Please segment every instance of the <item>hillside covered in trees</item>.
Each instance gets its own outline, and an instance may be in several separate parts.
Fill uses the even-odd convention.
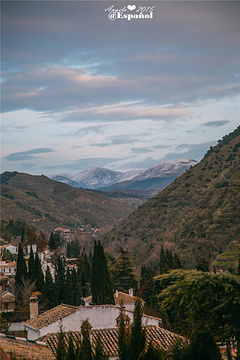
[[[129,215],[135,209],[130,205],[125,205],[113,199],[106,197],[103,193],[99,193],[95,191],[78,188],[74,188],[66,184],[54,181],[45,176],[37,176],[15,172],[6,172],[1,175],[1,197],[2,219],[8,220],[19,220],[24,221],[28,224],[44,231],[50,231],[56,227],[63,226],[73,229],[80,227],[82,225],[89,225],[100,228],[111,226],[117,224]]]
[[[156,196],[149,200],[118,226],[105,236],[104,243],[107,247],[107,251],[114,253],[121,246],[129,250],[133,257],[136,265],[153,264],[158,261],[161,245],[170,250],[176,250],[180,256],[186,269],[194,267],[201,255],[213,262],[220,253],[228,249],[230,244],[240,243],[239,211],[240,177],[240,126],[235,131],[224,137],[215,147],[211,147],[200,163],[192,167]]]

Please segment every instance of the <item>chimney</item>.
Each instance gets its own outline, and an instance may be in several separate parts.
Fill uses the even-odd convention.
[[[115,295],[116,298],[118,298],[118,290],[116,290]]]
[[[30,298],[30,320],[33,319],[35,319],[38,315],[38,297],[36,295],[32,295]]]
[[[133,296],[133,289],[131,289],[133,288],[129,289],[129,295],[132,296]]]

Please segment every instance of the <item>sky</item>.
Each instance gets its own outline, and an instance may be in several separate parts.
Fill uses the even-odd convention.
[[[239,89],[240,55],[239,35],[240,31],[240,3],[236,1],[109,1],[1,1],[2,26],[1,53],[2,70],[1,83],[1,102],[2,148],[1,171],[16,171],[34,174],[74,174],[93,165],[121,171],[133,169],[145,169],[170,159],[191,158],[199,161],[210,147],[225,135],[233,131],[240,123],[240,102]]]

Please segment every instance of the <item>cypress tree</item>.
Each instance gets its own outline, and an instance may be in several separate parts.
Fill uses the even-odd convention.
[[[142,327],[142,318],[143,310],[142,306],[141,301],[138,297],[135,303],[135,307],[133,315],[133,323],[131,328],[131,332],[130,353],[130,359],[133,360],[138,360],[140,355],[144,351],[146,342],[146,338],[145,331]]]
[[[74,347],[73,337],[71,333],[70,332],[68,346],[66,357],[66,360],[76,360],[76,355]]]
[[[166,255],[165,256],[165,252],[163,246],[164,245],[161,245],[160,260],[160,274],[163,274],[168,272],[169,268],[169,267]]]
[[[19,307],[23,305],[23,295],[21,291],[21,288],[23,284],[23,280],[26,280],[28,276],[27,272],[27,268],[23,253],[21,242],[19,244],[18,250],[17,265],[15,279],[15,295],[17,306]]]
[[[200,257],[198,262],[196,268],[198,271],[209,272],[210,270],[209,266],[209,262],[203,257]]]
[[[32,281],[34,281],[35,275],[35,263],[33,251],[32,247],[31,245],[30,255],[28,263],[28,278]]]
[[[119,360],[130,360],[129,357],[130,353],[129,355],[130,349],[129,350],[130,343],[130,335],[129,331],[126,327],[124,323],[123,312],[122,308],[120,311],[120,321],[118,333],[118,356]]]
[[[81,328],[82,340],[78,355],[77,359],[80,360],[92,360],[92,349],[91,344],[89,331],[90,331],[89,324],[88,320],[85,320],[82,325]]]
[[[107,360],[109,359],[108,356],[105,355],[102,344],[100,336],[98,335],[97,337],[95,349],[95,354],[93,358],[93,360]]]
[[[108,271],[106,258],[102,247],[100,241],[97,243],[95,240],[94,251],[92,269],[92,302],[97,305],[104,304],[114,304],[114,295],[111,284],[110,279],[109,273]]]
[[[47,266],[46,274],[45,276],[44,293],[45,297],[47,300],[48,305],[48,309],[50,309],[57,305],[57,297],[55,285],[52,278],[51,272],[49,266]]]
[[[17,260],[17,264],[15,280],[16,285],[22,285],[22,279],[27,279],[27,268],[23,253],[23,251],[21,243],[19,243]]]
[[[23,226],[22,225],[21,232],[21,243],[23,244],[25,240],[25,230]]]
[[[65,276],[65,270],[64,261],[59,255],[58,257],[56,267],[55,277],[56,291],[57,289],[58,304],[63,303],[65,299],[65,283],[66,285]]]
[[[238,264],[237,275],[240,276],[240,253],[239,255],[239,259]]]
[[[44,275],[42,269],[41,262],[39,258],[38,253],[36,253],[35,258],[35,275],[34,280],[36,280],[36,290],[40,292],[43,292],[44,286]]]
[[[57,245],[52,232],[51,232],[49,241],[49,245],[48,243],[50,249],[53,250],[57,248]]]
[[[63,331],[63,325],[61,320],[60,322],[58,336],[57,346],[56,353],[56,360],[65,360],[66,358],[66,348],[65,335]]]
[[[70,305],[74,305],[74,296],[73,289],[72,276],[70,272],[69,267],[67,270],[66,279],[65,296],[65,303]]]

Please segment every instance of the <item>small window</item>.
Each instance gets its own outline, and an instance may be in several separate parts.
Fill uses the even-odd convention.
[[[10,274],[12,269],[10,268],[9,268],[9,269]]]
[[[4,310],[8,310],[8,303],[4,303]]]

